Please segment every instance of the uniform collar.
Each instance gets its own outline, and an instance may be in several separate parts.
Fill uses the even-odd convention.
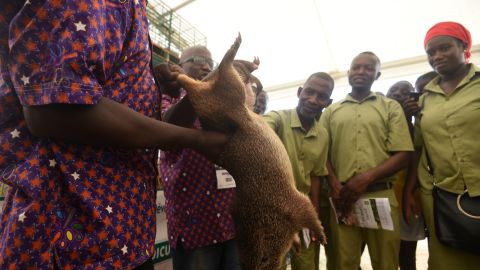
[[[457,89],[467,84],[472,80],[474,76],[480,76],[480,68],[478,67],[474,64],[469,64],[470,66],[469,72],[467,74],[458,85],[456,88]],[[444,95],[445,95],[445,93],[438,83],[440,77],[438,75],[433,79],[424,87],[424,91],[427,92],[431,92],[438,93]]]
[[[367,100],[373,100],[377,98],[378,94],[374,92],[371,91],[368,96],[367,96],[363,99],[359,101],[353,98],[350,93],[341,101],[342,104],[347,102],[356,103],[362,103]]]
[[[296,108],[290,111],[290,116],[291,122],[290,126],[293,130],[293,128],[298,128],[305,132],[306,132],[306,137],[315,136],[317,136],[317,130],[315,127],[318,121],[314,119],[314,124],[313,122],[312,126],[308,132],[307,133],[303,127],[298,115],[297,109]]]

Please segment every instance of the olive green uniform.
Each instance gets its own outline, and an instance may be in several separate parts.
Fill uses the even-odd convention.
[[[425,93],[419,101],[423,108],[416,119],[415,130],[415,147],[426,147],[435,173],[434,180],[437,186],[444,190],[459,194],[467,188],[470,196],[480,196],[480,145],[479,141],[480,127],[479,123],[480,117],[480,69],[472,63],[467,75],[450,95],[446,95],[438,84],[439,76],[425,86]],[[480,268],[480,256],[471,254],[447,247],[437,240],[435,232],[433,214],[433,200],[432,196],[433,180],[428,175],[425,161],[419,165],[419,177],[421,189],[421,199],[423,211],[429,232],[429,269],[458,269],[467,270]],[[421,160],[426,160],[424,152]]]
[[[402,108],[396,101],[374,93],[371,93],[361,101],[354,100],[349,94],[345,99],[330,106],[323,112],[320,121],[329,134],[330,144],[329,156],[334,170],[339,181],[344,184],[353,176],[376,167],[388,159],[392,152],[407,151],[413,150],[408,127]],[[399,234],[399,217],[398,204],[393,189],[386,189],[373,192],[366,192],[360,198],[385,198],[389,199],[394,230],[368,229],[353,226],[349,226],[336,223],[332,207],[330,213],[332,236],[328,244],[333,245],[335,262],[333,268],[344,270],[357,270],[360,264],[362,243],[367,243],[371,259],[373,269],[398,269],[398,257],[400,241]],[[393,183],[397,176],[393,175],[375,182]]]
[[[328,184],[326,180],[322,184],[320,203],[320,209],[321,217],[320,217],[328,243],[324,247],[326,258],[326,265],[327,269],[335,269],[335,260],[336,262],[335,256],[334,245],[329,244],[332,237],[331,233],[330,218],[330,206],[328,190]]]
[[[280,138],[286,149],[290,159],[297,189],[301,192],[308,195],[310,191],[311,183],[310,176],[324,176],[328,174],[326,163],[328,151],[328,138],[325,130],[316,120],[308,132],[303,129],[299,118],[296,109],[291,110],[273,111],[264,115],[264,119]],[[320,245],[316,243],[310,243],[309,248],[305,248],[302,244],[302,250],[298,253],[294,253],[292,257],[291,264],[293,270],[313,269],[312,264],[317,270],[319,266],[319,253]]]

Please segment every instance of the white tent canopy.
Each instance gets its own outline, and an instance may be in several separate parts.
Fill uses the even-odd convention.
[[[434,24],[441,21],[458,21],[470,30],[473,38],[473,44],[480,44],[480,0],[405,0],[401,1],[385,0],[370,0],[356,1],[338,0],[334,1],[316,0],[195,0],[175,11],[207,37],[207,45],[216,60],[220,59],[233,42],[238,32],[242,34],[243,42],[236,58],[249,60],[256,56],[260,56],[261,64],[255,75],[260,78],[265,88],[271,92],[283,85],[303,81],[313,72],[324,71],[334,74],[341,74],[347,70],[353,57],[363,51],[371,51],[378,55],[383,64],[395,63],[424,56],[423,41],[426,31]],[[167,5],[173,8],[185,2],[185,0],[163,0]],[[391,78],[408,76],[408,73],[384,74],[382,80],[386,76]],[[426,62],[423,70],[416,71],[415,75],[430,70]],[[472,59],[475,63],[479,64],[479,59]],[[393,69],[388,72],[400,72]],[[272,95],[271,99],[274,103],[275,99]],[[293,91],[292,98],[297,93]]]

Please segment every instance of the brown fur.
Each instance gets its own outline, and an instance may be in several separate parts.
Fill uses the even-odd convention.
[[[251,62],[244,60],[234,60],[233,62],[233,66],[240,76],[244,82],[244,83],[248,83],[250,81],[254,81],[254,76],[250,74],[257,69],[260,63],[259,57],[255,57],[253,62]]]
[[[297,191],[288,155],[281,141],[269,126],[258,116],[245,107],[245,85],[232,63],[241,42],[240,34],[235,42],[225,55],[218,69],[209,74],[203,81],[197,81],[185,75],[179,75],[177,79],[187,91],[193,106],[200,118],[210,126],[225,132],[231,133],[232,137],[220,159],[219,164],[228,170],[236,181],[236,201],[233,214],[235,221],[242,270],[272,270],[280,267],[281,261],[290,247],[295,234],[303,228],[309,228],[325,240],[322,227],[313,206],[307,196]]]

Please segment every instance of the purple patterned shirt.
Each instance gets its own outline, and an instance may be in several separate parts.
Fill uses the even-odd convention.
[[[175,249],[179,240],[186,251],[209,245],[223,242],[235,238],[235,230],[231,210],[235,192],[234,188],[218,189],[217,182],[215,164],[209,161],[205,157],[190,149],[175,151],[162,151],[160,159],[160,172],[164,187],[168,234],[170,246]],[[164,96],[162,100],[162,111],[166,111],[171,106],[180,100]],[[199,129],[200,125],[197,120],[194,127]]]
[[[36,138],[29,133],[22,112],[22,106],[53,104],[95,104],[104,96],[152,118],[159,109],[157,93],[149,64],[151,55],[148,43],[148,26],[145,0],[29,0],[25,1],[0,1],[0,179],[10,186],[0,220],[0,269],[53,269],[54,264],[60,269],[123,269],[136,267],[146,261],[154,253],[155,221],[155,191],[154,150],[122,150],[69,143],[64,141]]]

